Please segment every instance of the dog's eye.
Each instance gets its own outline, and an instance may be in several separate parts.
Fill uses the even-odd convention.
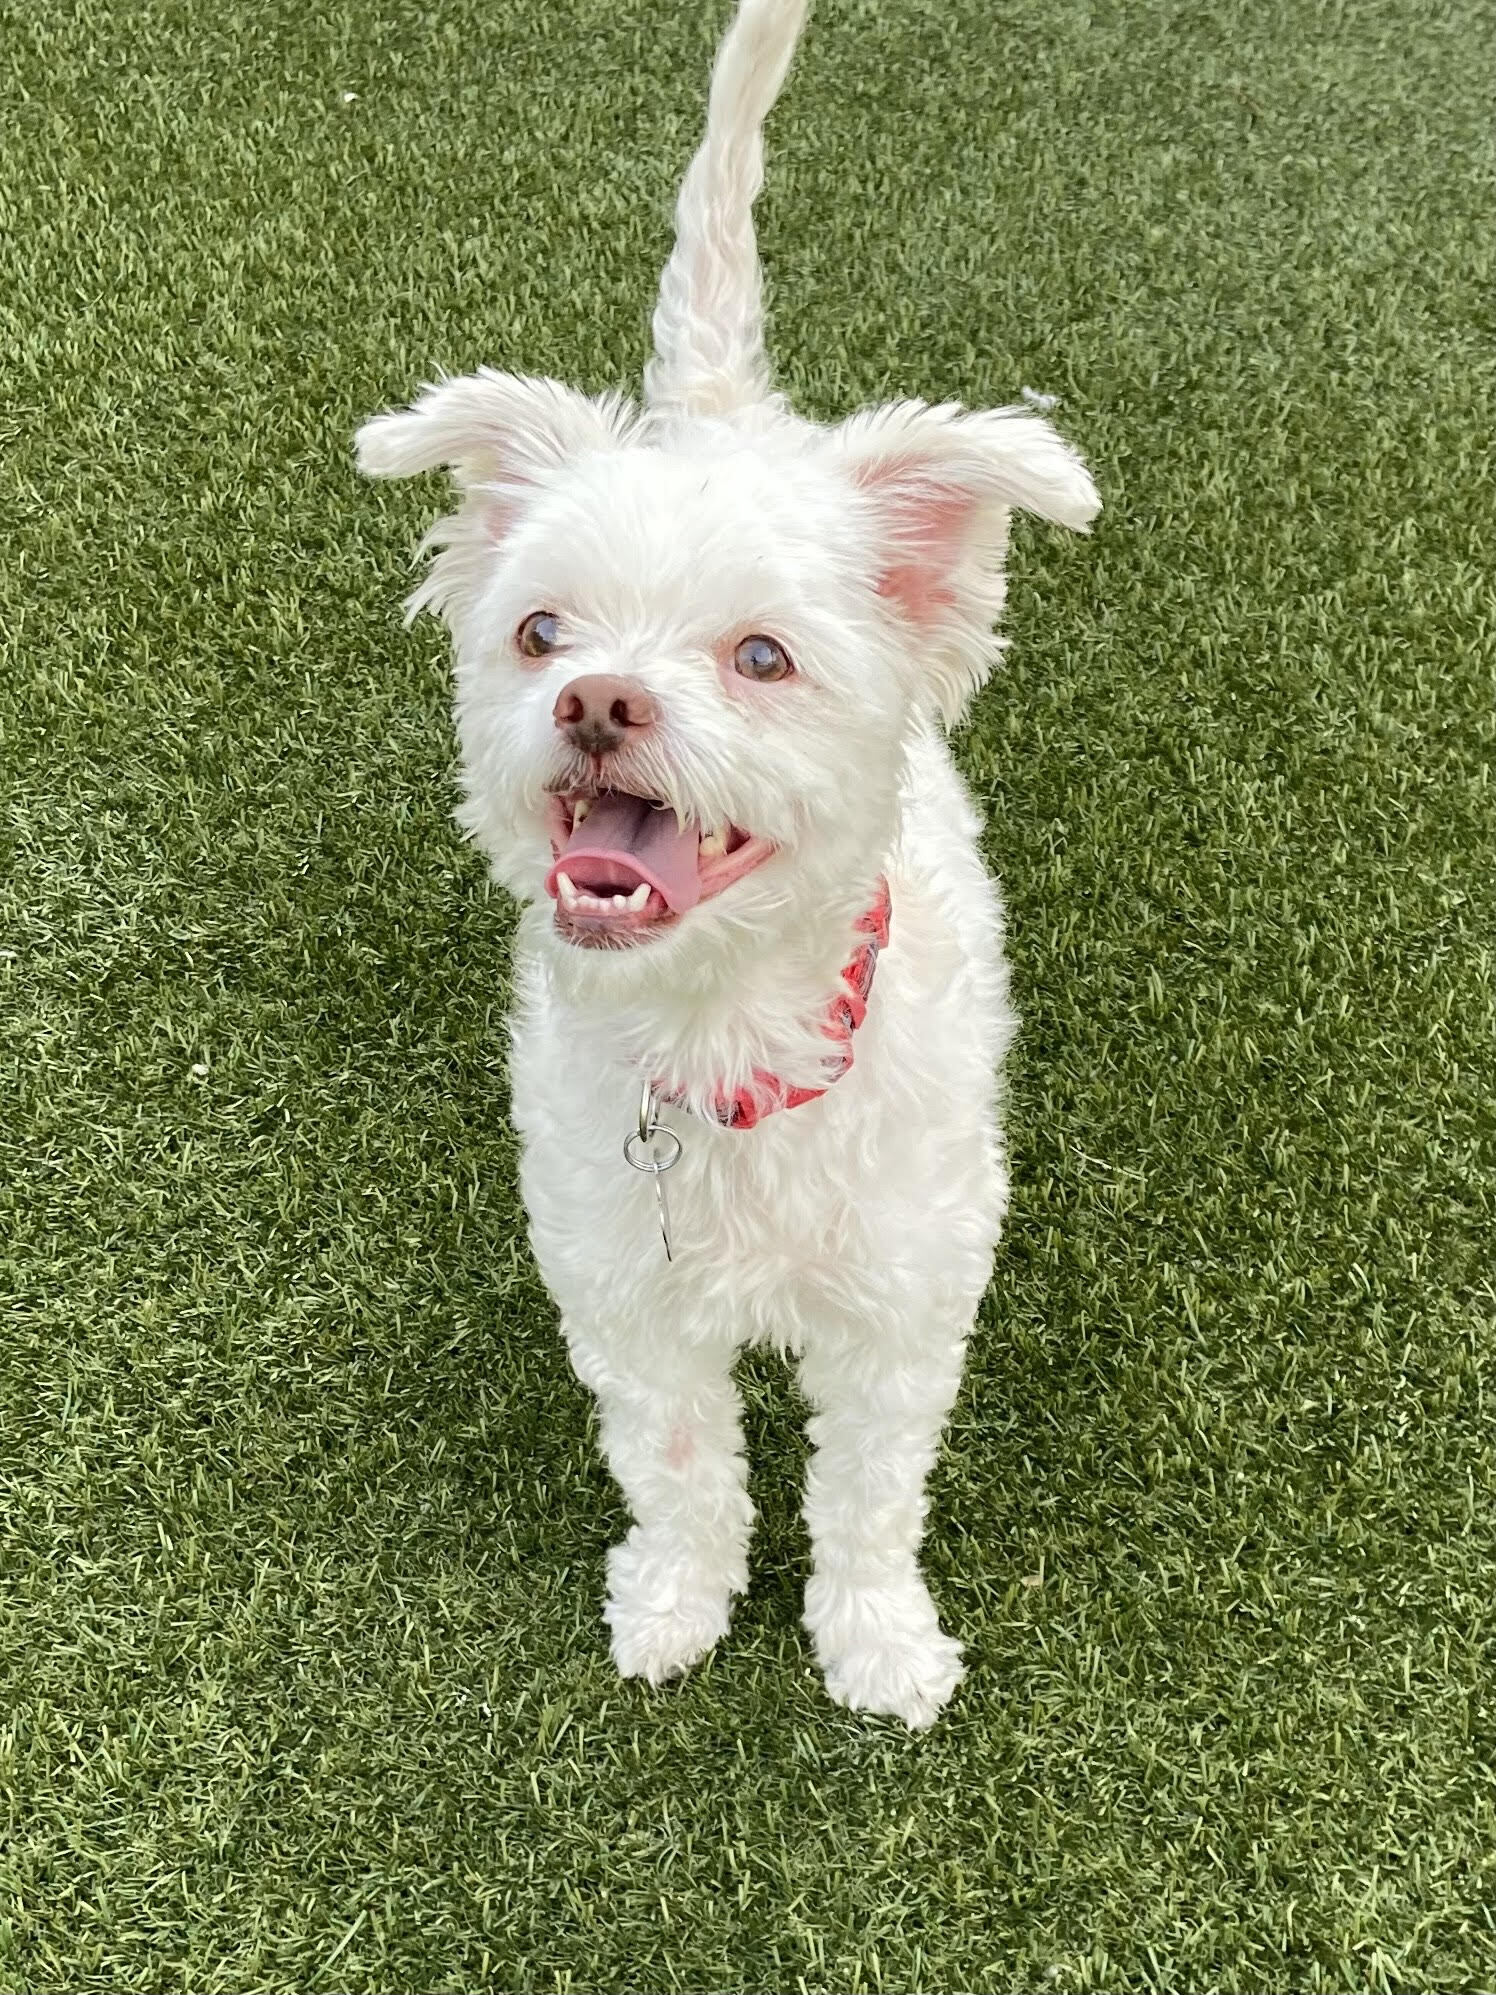
[[[758,634],[745,637],[737,646],[734,656],[734,667],[739,674],[760,683],[770,683],[784,679],[793,673],[794,667],[784,648],[771,638]]]
[[[521,654],[535,659],[545,656],[557,648],[560,638],[558,618],[550,612],[538,611],[527,616],[518,628],[517,641]]]

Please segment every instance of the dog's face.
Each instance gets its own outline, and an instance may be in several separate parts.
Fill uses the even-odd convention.
[[[636,443],[563,466],[495,545],[458,653],[456,702],[468,823],[509,885],[524,896],[552,895],[556,936],[572,947],[638,948],[813,895],[842,874],[862,884],[885,854],[911,686],[879,613],[854,499],[793,435],[750,445],[726,435],[710,445]]]
[[[911,717],[926,710],[953,717],[992,659],[1009,504],[1019,501],[1079,525],[1095,506],[1086,474],[1045,424],[1026,414],[977,418],[907,404],[828,432],[786,416],[752,426],[640,424],[619,402],[595,402],[548,384],[485,374],[435,388],[413,410],[373,421],[359,439],[364,468],[386,474],[449,465],[463,504],[431,537],[439,553],[412,606],[438,608],[453,631],[465,822],[507,886],[525,900],[552,899],[554,936],[568,949],[655,954],[676,973],[683,950],[759,940],[782,918],[806,919],[865,891],[883,866],[896,825],[897,792]]]

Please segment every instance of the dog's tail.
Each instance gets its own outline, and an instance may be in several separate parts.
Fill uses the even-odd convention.
[[[651,407],[697,415],[723,414],[771,399],[771,378],[763,344],[761,276],[751,210],[763,180],[762,125],[781,89],[808,10],[809,0],[742,0],[719,50],[712,74],[706,135],[685,176],[678,199],[676,243],[662,276],[653,325],[655,351],[645,370],[645,400]]]

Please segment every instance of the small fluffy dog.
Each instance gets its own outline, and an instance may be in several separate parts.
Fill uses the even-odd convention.
[[[960,1680],[960,1646],[942,1631],[918,1564],[928,1478],[1007,1204],[995,1076],[1011,1031],[998,901],[978,853],[978,822],[943,739],[993,664],[1011,507],[1083,530],[1099,502],[1077,455],[1033,412],[893,402],[827,428],[796,417],[769,382],[752,207],[762,181],[762,124],[783,83],[808,0],[742,0],[714,64],[706,136],[683,181],[642,403],[490,370],[437,384],[359,432],[360,468],[385,477],[449,468],[459,501],[426,542],[435,557],[408,607],[440,613],[453,637],[464,825],[521,904],[511,1083],[532,1241],[578,1374],[596,1396],[605,1455],[636,1521],[609,1558],[606,1615],[618,1670],[657,1683],[697,1661],[722,1635],[745,1579],[752,1521],[733,1360],[755,1340],[793,1353],[813,1412],[806,1512],[814,1552],[804,1616],[832,1698],[926,1726]]]

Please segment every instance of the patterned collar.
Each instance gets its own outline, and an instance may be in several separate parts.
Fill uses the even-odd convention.
[[[840,1064],[821,1087],[809,1088],[791,1086],[764,1069],[754,1069],[752,1082],[732,1092],[718,1090],[711,1099],[707,1115],[722,1127],[740,1132],[752,1129],[768,1115],[817,1100],[854,1065],[853,1035],[863,1022],[880,952],[889,944],[891,905],[887,878],[880,878],[874,902],[855,924],[861,941],[840,976],[840,988],[829,1005],[823,1030],[839,1049]],[[685,1090],[671,1092],[662,1088],[656,1091],[659,1102],[680,1106],[684,1104]]]

